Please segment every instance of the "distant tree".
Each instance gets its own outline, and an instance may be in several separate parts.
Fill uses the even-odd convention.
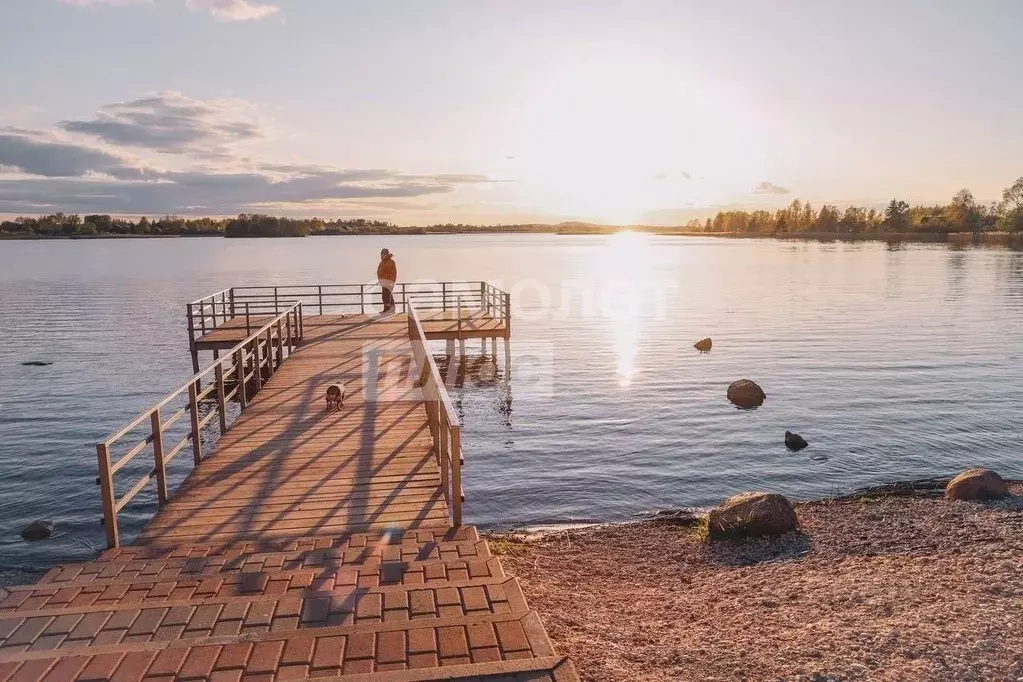
[[[147,217],[143,216],[137,223],[133,232],[137,234],[148,234],[152,231],[152,227],[150,222]]]
[[[1003,191],[1003,200],[1008,210],[1023,210],[1023,176],[1021,176],[1009,187]]]
[[[954,226],[967,230],[975,230],[979,228],[981,213],[972,192],[965,188],[956,193],[947,209],[949,220]]]
[[[892,199],[885,210],[884,225],[891,230],[904,230],[910,225],[909,214],[910,208],[908,203],[902,200]]]

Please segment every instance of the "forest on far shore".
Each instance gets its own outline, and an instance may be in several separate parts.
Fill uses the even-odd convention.
[[[947,238],[950,234],[1002,232],[1023,233],[1023,176],[1003,191],[1001,202],[979,203],[968,189],[960,190],[947,205],[911,206],[905,201],[893,198],[884,209],[851,206],[841,209],[835,205],[825,204],[817,208],[798,199],[777,210],[722,210],[713,218],[691,220],[683,226],[671,227],[630,226],[657,233],[720,234],[774,237],[804,234],[863,236],[875,235],[880,238],[887,234],[911,238],[915,235]],[[111,236],[214,236],[237,237],[302,237],[310,235],[377,234],[409,234],[495,232],[608,232],[620,226],[581,223],[497,225],[441,224],[426,226],[402,226],[379,220],[349,219],[292,218],[252,213],[230,218],[192,218],[169,216],[134,220],[106,215],[54,214],[0,221],[0,238],[65,238]]]

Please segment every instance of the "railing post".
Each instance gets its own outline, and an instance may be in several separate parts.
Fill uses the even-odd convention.
[[[289,358],[293,352],[292,318],[294,311],[289,311],[285,316],[285,322],[287,337],[288,354]]]
[[[226,396],[224,376],[223,360],[217,362],[215,369],[215,375],[217,399],[217,404],[219,416],[220,430],[221,436],[227,431],[226,400]]]
[[[365,285],[361,282],[359,286],[360,290],[360,313],[364,315],[366,311],[365,290]]]
[[[452,496],[450,492],[449,467],[449,458],[448,454],[449,440],[449,430],[446,419],[446,415],[440,400],[436,400],[438,416],[438,427],[440,443],[440,460],[439,464],[441,472],[441,479],[447,503],[452,506]]]
[[[267,378],[272,377],[275,371],[274,358],[274,351],[272,333],[273,327],[271,326],[266,329],[266,350],[267,372]]]
[[[504,304],[505,330],[506,338],[510,336],[511,330],[511,312],[510,293],[504,293]]]
[[[189,349],[191,355],[193,367],[193,374],[199,371],[198,353],[195,342],[195,330],[192,306],[191,303],[186,306],[188,323]]]
[[[191,423],[191,431],[193,438],[193,454],[194,464],[197,465],[201,462],[202,454],[201,435],[199,425],[198,396],[198,392],[195,381],[189,382],[189,404]]]
[[[250,311],[249,303],[247,300],[244,305],[245,305],[245,311],[246,333],[247,338],[251,334]]]
[[[103,523],[106,537],[109,548],[119,547],[119,538],[112,476],[109,449],[106,444],[101,443],[96,445],[99,470],[99,481],[101,488],[101,492],[103,511]]]
[[[154,453],[155,469],[157,484],[158,502],[161,507],[165,505],[168,499],[168,492],[166,476],[166,468],[164,460],[163,442],[162,435],[162,427],[159,406],[151,414],[151,433]]]
[[[462,505],[461,472],[460,427],[451,427],[451,454],[450,458],[451,462],[452,477],[453,525],[457,527],[462,524]]]
[[[319,311],[319,315],[322,316],[323,314],[323,296],[322,285],[318,285],[318,293]]]
[[[485,282],[480,281],[480,307],[481,311],[487,311]]]
[[[279,317],[276,323],[277,339],[277,366],[280,367],[284,360],[284,355],[283,351],[284,345],[284,340],[282,332],[282,324]]]
[[[445,311],[447,310],[447,283],[442,281],[442,310]]]
[[[236,351],[235,366],[238,388],[238,397],[241,410],[246,410],[247,404],[245,370],[245,358],[246,354],[244,345]]]
[[[234,287],[230,287],[230,312],[232,319],[235,315],[235,291]]]
[[[279,305],[278,292],[278,288],[276,285],[274,288],[274,299],[275,309],[274,311],[275,315],[279,315]]]

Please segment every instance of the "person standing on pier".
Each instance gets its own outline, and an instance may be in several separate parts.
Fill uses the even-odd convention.
[[[381,287],[382,302],[384,306],[384,313],[393,312],[395,307],[393,293],[397,278],[397,268],[392,256],[388,249],[384,248],[380,252],[381,260],[377,269],[378,282]]]

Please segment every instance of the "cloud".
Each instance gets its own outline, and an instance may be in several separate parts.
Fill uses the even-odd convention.
[[[680,177],[686,180],[690,180],[692,179],[692,175],[688,172],[684,170],[680,171],[679,172]]]
[[[75,144],[47,139],[40,133],[13,128],[0,129],[0,165],[16,169],[22,173],[52,178],[63,177],[77,177],[89,174],[104,174],[121,179],[139,178],[147,175],[145,170],[131,164],[121,157],[107,152]]]
[[[272,5],[255,3],[248,0],[186,0],[186,7],[192,11],[201,12],[208,12],[216,19],[223,21],[246,21],[264,19],[278,12],[279,8]]]
[[[124,6],[142,4],[152,4],[153,0],[57,0],[63,4],[82,7],[99,6]]]
[[[230,155],[230,147],[235,144],[262,138],[265,134],[256,119],[254,106],[235,100],[197,100],[176,92],[162,92],[136,100],[108,105],[101,108],[94,119],[63,121],[58,124],[63,131],[94,136],[112,145],[143,148],[170,154],[189,154],[210,158],[222,158]]]
[[[760,181],[753,189],[750,193],[765,195],[781,195],[790,194],[791,192],[788,188],[766,181]]]

